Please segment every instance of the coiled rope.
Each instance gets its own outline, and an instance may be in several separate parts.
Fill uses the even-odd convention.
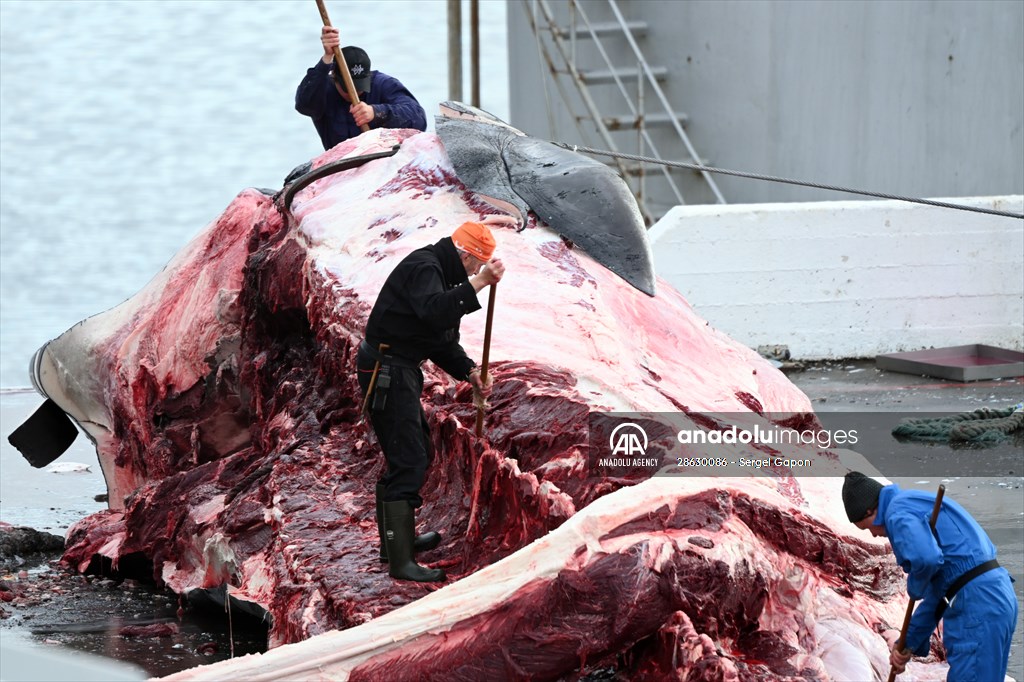
[[[1000,210],[969,206],[871,191],[854,189],[841,186],[804,181],[774,176],[741,171],[737,171],[678,161],[672,161],[620,152],[601,150],[558,142],[552,142],[557,146],[574,151],[629,160],[734,176],[796,185],[874,197],[987,214],[1024,220],[1024,215]]]
[[[981,408],[973,411],[947,417],[931,419],[904,419],[891,433],[899,438],[931,442],[998,442],[1008,439],[1010,435],[1018,431],[1024,431],[1024,402],[1012,407],[1004,409]]]

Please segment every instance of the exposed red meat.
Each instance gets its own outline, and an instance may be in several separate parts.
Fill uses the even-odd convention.
[[[700,320],[678,293],[660,281],[656,299],[641,293],[532,219],[523,231],[496,229],[498,252],[509,268],[498,298],[490,360],[496,383],[483,441],[473,437],[475,412],[469,388],[427,364],[424,400],[437,455],[422,494],[421,525],[442,530],[445,542],[419,559],[452,575],[448,585],[395,582],[379,564],[372,488],[383,464],[359,417],[360,401],[352,370],[355,345],[380,284],[404,254],[450,233],[460,223],[496,211],[459,184],[435,135],[385,130],[363,135],[324,154],[316,164],[403,144],[399,154],[320,180],[299,193],[287,218],[261,192],[246,190],[136,297],[75,327],[47,347],[43,367],[50,395],[95,437],[113,508],[73,527],[64,559],[81,570],[149,561],[153,577],[180,593],[228,584],[232,599],[270,617],[272,652],[182,673],[178,679],[501,679],[556,679],[577,671],[609,667],[651,679],[784,679],[795,675],[839,679],[885,670],[886,648],[878,629],[900,622],[902,581],[883,543],[852,538],[836,494],[845,468],[835,454],[799,449],[837,477],[796,479],[785,469],[750,478],[608,477],[589,458],[588,417],[591,411],[681,412],[700,422],[702,413],[736,412],[766,424],[770,412],[813,423],[809,400],[765,361]],[[463,323],[463,345],[479,357],[485,316],[480,312]]]

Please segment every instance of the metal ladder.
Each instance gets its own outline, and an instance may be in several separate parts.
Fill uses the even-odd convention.
[[[707,165],[707,161],[700,159],[685,130],[686,115],[673,110],[658,82],[670,76],[666,67],[649,65],[636,40],[645,36],[648,28],[646,22],[626,21],[615,0],[605,0],[615,20],[601,23],[591,22],[581,2],[567,0],[569,27],[560,26],[547,0],[521,0],[527,19],[536,39],[540,58],[547,66],[563,102],[569,109],[577,130],[586,144],[591,147],[583,121],[591,122],[609,151],[620,152],[611,132],[632,129],[637,131],[638,154],[666,160],[680,160],[663,156],[648,131],[651,126],[672,127],[692,164]],[[635,196],[645,221],[650,225],[659,217],[652,209],[645,189],[646,163],[628,164],[616,158],[614,164]],[[591,92],[591,87],[615,84],[629,112],[607,116],[601,113]],[[582,70],[577,61],[577,40],[591,40],[606,68]],[[615,65],[602,40],[625,38],[636,66]],[[687,203],[676,179],[665,164],[655,164],[663,175],[677,204]],[[572,112],[573,103],[562,81],[567,77],[575,86],[586,113]],[[726,203],[710,172],[699,171],[718,203]],[[645,87],[650,87],[657,102],[652,112],[647,110]],[[631,94],[624,83],[636,81],[636,94]],[[679,147],[672,143],[673,151],[678,155]]]

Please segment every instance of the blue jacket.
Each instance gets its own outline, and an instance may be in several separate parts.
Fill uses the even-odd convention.
[[[349,104],[342,99],[330,75],[332,65],[324,63],[321,59],[308,71],[296,90],[295,107],[299,113],[311,117],[325,149],[329,149],[340,142],[359,135],[361,131],[349,111]],[[377,71],[371,71],[371,82],[370,91],[360,95],[360,100],[373,106],[375,117],[368,127],[373,128],[407,128],[426,131],[425,111],[408,89],[397,79]]]
[[[937,518],[935,535],[930,531],[929,523],[935,500],[935,494],[911,490],[903,491],[894,483],[880,490],[875,525],[884,525],[898,563],[908,575],[907,589],[911,599],[921,600],[913,615],[906,637],[905,646],[919,656],[927,655],[931,635],[937,625],[935,615],[936,607],[952,583],[965,572],[996,557],[996,548],[976,521],[955,501],[944,499]]]

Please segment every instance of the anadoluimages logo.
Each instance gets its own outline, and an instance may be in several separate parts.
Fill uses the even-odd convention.
[[[648,445],[648,437],[643,428],[633,422],[625,422],[615,427],[610,436],[609,443],[612,455],[633,456],[644,456]]]

